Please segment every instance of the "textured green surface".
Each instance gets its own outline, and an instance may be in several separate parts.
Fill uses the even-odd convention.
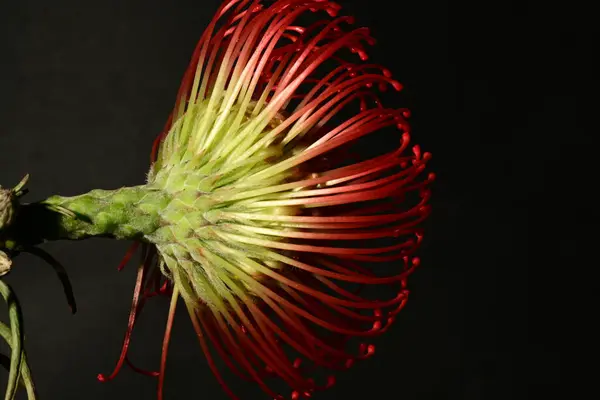
[[[41,202],[21,205],[19,213],[13,224],[7,229],[0,231],[0,249],[18,252],[47,241],[62,240],[78,240],[94,237],[104,237],[125,240],[148,241],[148,236],[155,232],[161,225],[160,211],[166,208],[172,199],[172,195],[151,185],[143,185],[112,190],[93,190],[84,194],[71,197],[53,196]]]
[[[156,230],[159,225],[159,210],[168,204],[169,196],[162,191],[153,189],[146,186],[138,186],[127,188],[121,188],[113,191],[105,190],[93,190],[88,193],[73,197],[66,197],[54,196],[43,202],[49,205],[58,205],[76,214],[76,219],[61,214],[58,234],[60,239],[71,239],[76,240],[96,236],[109,236],[118,239],[142,239]]]

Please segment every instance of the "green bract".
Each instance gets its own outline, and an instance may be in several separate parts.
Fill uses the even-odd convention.
[[[12,194],[12,190],[8,190],[0,188],[0,230],[7,229],[13,222],[16,210],[13,193]]]
[[[2,276],[9,272],[11,268],[12,264],[12,260],[10,259],[6,253],[1,250],[0,251],[0,276]]]

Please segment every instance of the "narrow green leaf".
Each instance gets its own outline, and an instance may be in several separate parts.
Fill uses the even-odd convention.
[[[21,381],[27,392],[28,398],[30,400],[36,400],[37,396],[31,373],[27,362],[27,358],[24,349],[22,352],[21,375]],[[12,347],[11,329],[4,323],[0,322],[0,334],[10,347]],[[0,353],[0,364],[8,370],[10,370],[10,358]]]
[[[21,314],[18,302],[11,288],[4,281],[0,280],[0,295],[2,295],[7,303],[9,315],[11,335],[11,347],[12,349],[10,361],[9,377],[5,394],[5,400],[14,400],[16,393],[21,369],[22,355],[22,342],[21,319]]]

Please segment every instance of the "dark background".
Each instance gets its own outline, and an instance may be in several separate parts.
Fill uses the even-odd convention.
[[[561,359],[557,344],[567,330],[569,314],[563,301],[566,269],[574,266],[583,230],[595,214],[584,209],[576,198],[588,181],[569,167],[585,172],[590,162],[582,153],[592,143],[578,119],[585,106],[573,96],[582,76],[593,70],[594,33],[584,11],[534,2],[360,1],[339,0],[347,13],[358,16],[358,25],[369,25],[378,41],[372,60],[388,66],[405,86],[401,103],[412,108],[414,139],[435,156],[431,164],[437,175],[433,200],[434,210],[422,256],[423,263],[410,282],[411,300],[392,330],[378,341],[378,356],[340,375],[336,387],[315,397],[325,399],[522,399],[556,392],[561,382]],[[41,199],[52,194],[74,195],[96,188],[114,188],[142,183],[147,168],[150,147],[171,109],[179,82],[195,44],[220,2],[216,0],[158,1],[0,1],[0,183],[12,187],[25,173],[31,173],[29,200]],[[44,247],[67,266],[78,301],[80,313],[71,317],[52,269],[27,254],[18,258],[8,280],[18,293],[25,315],[28,354],[41,399],[153,399],[156,382],[125,368],[117,379],[104,385],[96,381],[97,372],[110,373],[117,358],[126,324],[135,272],[133,264],[119,274],[115,269],[127,245],[102,239],[78,243],[51,243]],[[166,398],[226,399],[205,363],[186,314],[182,311],[176,320],[167,371]],[[136,330],[130,353],[139,366],[157,369],[168,300],[151,302]]]

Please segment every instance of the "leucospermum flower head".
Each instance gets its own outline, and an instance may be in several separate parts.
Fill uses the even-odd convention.
[[[144,246],[126,339],[117,368],[110,377],[100,375],[101,380],[111,379],[125,362],[140,372],[159,377],[159,399],[162,395],[168,344],[178,297],[182,297],[209,365],[227,393],[236,399],[234,375],[255,382],[271,399],[309,398],[315,391],[334,385],[334,373],[374,354],[372,339],[388,329],[408,299],[407,278],[420,262],[414,254],[422,238],[421,224],[428,214],[429,184],[434,176],[425,172],[430,155],[411,143],[407,109],[387,108],[379,98],[384,90],[401,91],[401,86],[387,69],[369,62],[365,48],[374,42],[366,28],[352,28],[353,18],[338,15],[339,5],[325,0],[228,0],[223,3],[198,43],[178,94],[176,105],[163,133],[155,141],[147,185],[170,195],[168,204],[157,205],[162,223]],[[126,355],[130,336],[144,301],[158,293],[172,296],[160,371],[145,371],[133,366]],[[233,374],[218,368],[217,356]],[[128,261],[137,245],[133,245],[122,265]]]

